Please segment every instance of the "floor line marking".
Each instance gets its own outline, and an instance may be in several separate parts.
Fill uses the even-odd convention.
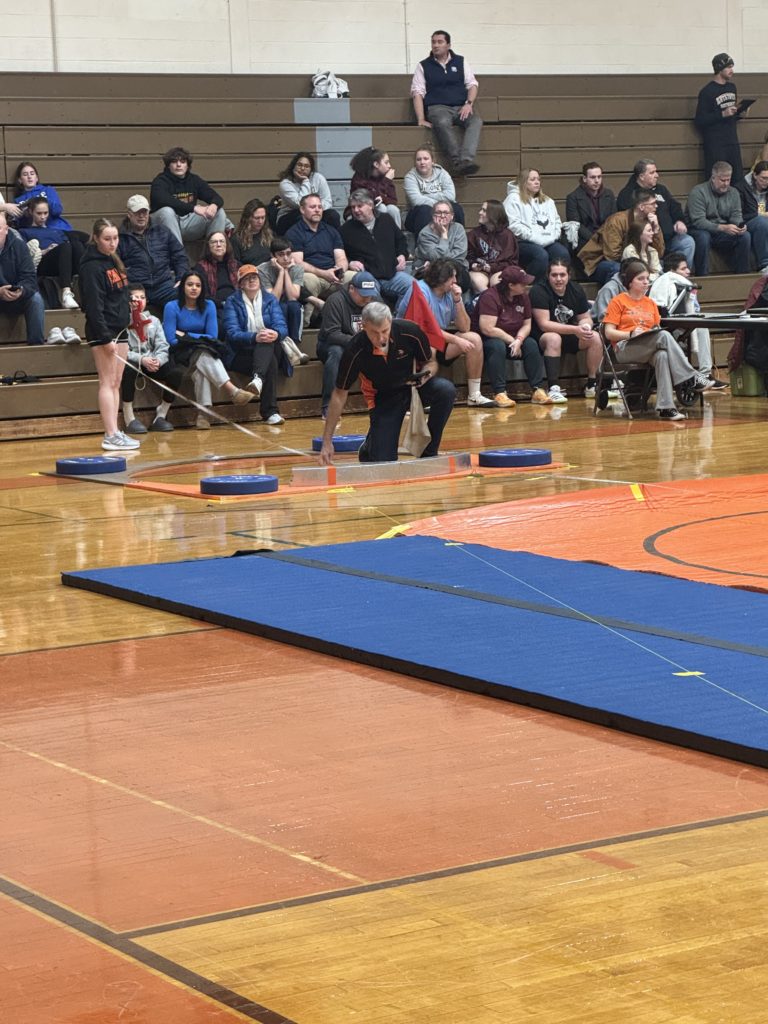
[[[551,848],[523,852],[493,859],[466,863],[406,876],[395,877],[345,889],[329,890],[283,900],[204,915],[199,917],[157,924],[121,933],[126,938],[147,936],[293,908],[338,900],[379,891],[395,890],[433,881],[572,854],[583,855],[587,852],[622,846],[628,844],[768,818],[768,808],[740,814],[661,827],[617,836],[607,837]]]
[[[227,824],[205,816],[196,814],[164,800],[154,798],[145,793],[82,770],[62,762],[1,739],[0,746],[11,752],[17,753],[89,781],[103,786],[172,813],[231,835],[243,840],[341,878],[364,884],[369,884],[366,879],[304,854],[299,853]]]
[[[73,931],[98,947],[108,949],[123,959],[140,964],[156,975],[187,993],[191,992],[238,1015],[265,1024],[296,1024],[288,1018],[202,975],[140,945],[102,925],[17,883],[9,878],[0,876],[0,896],[45,920],[55,922],[58,926]]]

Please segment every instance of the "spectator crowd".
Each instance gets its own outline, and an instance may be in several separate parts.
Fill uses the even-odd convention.
[[[405,206],[397,193],[396,172],[388,153],[371,145],[352,157],[347,209],[335,210],[330,187],[311,152],[294,153],[279,177],[278,194],[268,202],[254,196],[234,223],[217,188],[193,171],[193,154],[179,145],[168,150],[147,194],[130,195],[121,221],[98,220],[91,235],[72,229],[55,186],[42,183],[35,164],[23,160],[14,173],[8,202],[0,194],[0,314],[25,315],[29,343],[80,343],[74,328],[44,330],[45,307],[82,308],[99,375],[99,399],[108,450],[137,447],[136,436],[149,430],[171,431],[168,400],[161,401],[148,428],[132,410],[138,378],[144,375],[177,390],[186,374],[192,375],[200,429],[209,428],[215,388],[239,405],[259,398],[262,418],[273,426],[284,422],[277,406],[277,377],[308,359],[301,351],[301,337],[308,324],[319,327],[317,354],[325,365],[322,410],[325,419],[342,355],[360,331],[365,304],[384,301],[397,317],[414,317],[414,309],[428,308],[428,323],[443,335],[442,363],[466,359],[470,407],[515,405],[506,392],[506,359],[521,359],[535,404],[554,405],[568,401],[559,381],[561,353],[585,351],[588,395],[593,395],[603,345],[595,326],[618,294],[638,299],[662,279],[707,276],[713,250],[735,273],[768,272],[768,161],[761,159],[744,175],[736,130],[743,113],[732,82],[733,60],[725,53],[713,58],[714,79],[699,94],[696,121],[704,139],[708,177],[690,191],[685,208],[669,190],[652,155],[639,156],[618,196],[606,187],[599,160],[585,162],[577,187],[566,198],[563,222],[538,168],[526,167],[507,185],[506,196],[486,199],[468,230],[454,179],[475,173],[482,122],[474,109],[480,85],[466,61],[452,50],[448,32],[433,32],[430,54],[416,68],[410,91],[418,123],[431,127],[447,164],[428,146],[419,146],[403,179]],[[697,371],[674,360],[674,376],[691,369],[700,389],[712,378],[711,355],[704,340]],[[625,344],[627,304],[607,332],[608,341]],[[606,292],[593,310],[577,280],[595,281]],[[246,374],[248,385],[240,388],[230,373]],[[654,324],[650,310],[643,308],[642,327]],[[490,383],[492,397],[480,394],[483,376]],[[422,306],[411,304],[416,280]],[[671,408],[666,388],[661,409]]]

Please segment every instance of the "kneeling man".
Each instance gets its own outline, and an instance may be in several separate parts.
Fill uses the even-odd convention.
[[[437,455],[442,434],[453,408],[455,388],[451,381],[436,376],[437,368],[435,353],[421,327],[408,320],[393,320],[391,310],[381,302],[370,302],[362,309],[362,330],[353,338],[342,357],[326,420],[320,457],[321,465],[331,465],[333,452],[332,438],[350,389],[358,378],[369,409],[370,423],[367,437],[359,452],[360,462],[397,461],[399,438],[403,421],[410,408],[412,387],[417,385],[425,407],[429,405],[428,426],[431,438],[421,458]],[[414,382],[414,374],[419,374],[418,382]]]

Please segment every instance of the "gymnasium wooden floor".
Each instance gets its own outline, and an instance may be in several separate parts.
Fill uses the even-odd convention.
[[[40,476],[60,457],[98,453],[97,438],[4,443],[0,447],[0,521],[4,582],[0,618],[0,780],[0,1020],[5,1024],[197,1024],[251,1019],[268,1024],[517,1024],[762,1024],[766,1019],[764,985],[768,969],[768,773],[762,770],[352,664],[59,585],[60,570],[222,555],[247,547],[283,548],[377,537],[402,524],[463,508],[628,483],[763,473],[768,442],[767,401],[717,396],[681,425],[590,415],[590,403],[572,398],[565,413],[523,405],[511,412],[455,409],[443,449],[547,446],[565,468],[503,477],[461,479],[225,503]],[[257,442],[230,428],[147,436],[141,457],[158,461],[308,447],[320,421],[300,419],[278,430],[256,425]],[[536,638],[489,637],[501,660]],[[281,474],[300,458],[286,455],[256,463]],[[187,483],[204,474],[205,464],[168,472]],[[348,416],[343,433],[363,431],[363,418]],[[606,543],[621,533],[621,522],[606,520]]]

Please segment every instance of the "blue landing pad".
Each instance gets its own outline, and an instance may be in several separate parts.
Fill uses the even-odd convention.
[[[245,552],[235,557],[124,567],[61,574],[63,583],[417,677],[762,766],[768,766],[768,595],[642,573],[424,537],[399,538],[280,552]]]

